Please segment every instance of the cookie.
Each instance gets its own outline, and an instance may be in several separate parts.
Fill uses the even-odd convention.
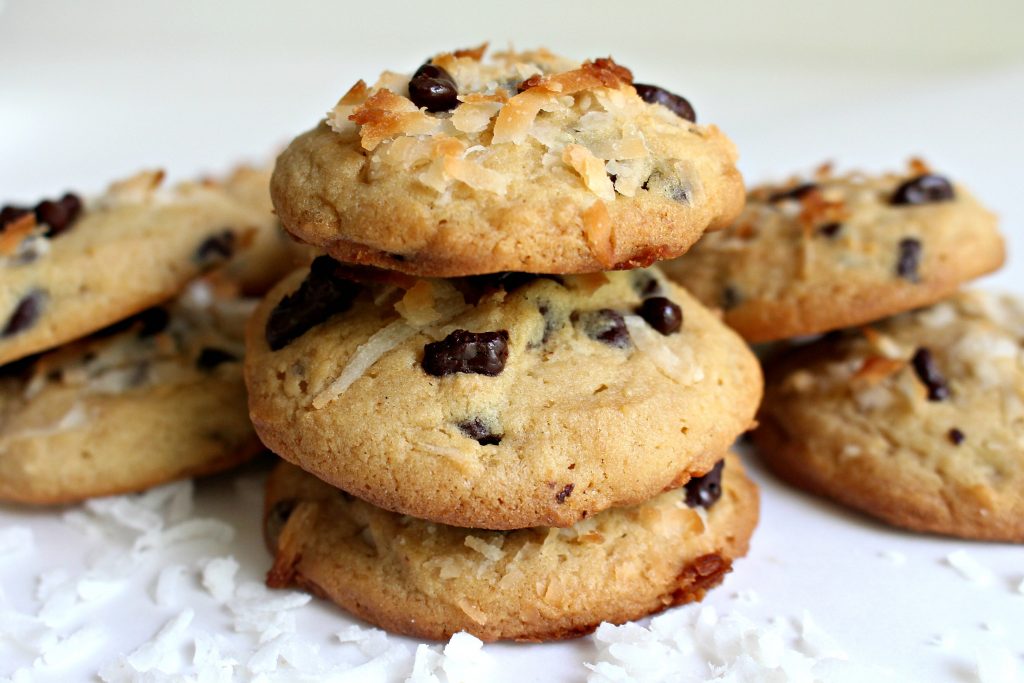
[[[250,295],[263,295],[285,276],[299,267],[308,265],[317,254],[315,248],[297,242],[282,229],[273,209],[269,193],[269,186],[272,168],[268,167],[241,166],[234,170],[223,182],[223,187],[228,195],[254,211],[254,221],[260,228],[223,268],[226,277],[239,284],[243,293]]]
[[[875,175],[859,174],[836,175],[825,165],[810,179],[794,179],[781,185],[762,185],[750,191],[745,211],[731,228],[706,236],[685,256],[663,265],[665,272],[707,305],[724,309],[725,321],[751,342],[778,340],[857,325],[939,301],[953,293],[962,283],[999,268],[1004,261],[1004,244],[996,226],[996,218],[961,187],[932,172],[921,161],[912,161],[906,173]]]
[[[170,298],[200,273],[222,263],[264,227],[266,219],[227,195],[220,187],[207,183],[184,184],[169,190],[161,190],[162,172],[146,172],[112,185],[104,195],[87,202],[70,193],[57,200],[44,200],[32,208],[5,206],[0,213],[0,365],[81,337]]]
[[[544,51],[498,53],[485,62],[483,47],[435,56],[410,76],[386,71],[371,88],[361,80],[346,93],[321,124],[294,140],[278,159],[271,185],[273,202],[285,228],[303,241],[323,248],[339,260],[429,277],[448,277],[509,271],[576,273],[632,268],[682,254],[706,230],[726,226],[743,207],[743,187],[732,143],[713,124],[696,124],[692,106],[683,98],[653,86],[634,83],[631,72],[607,58],[578,63]]]
[[[903,528],[970,538],[1023,542],[1024,538],[1024,361],[1020,341],[1024,336],[1024,304],[1017,298],[967,291],[931,307],[894,317],[871,327],[830,336],[806,347],[796,348],[767,367],[766,395],[754,437],[765,462],[785,479]]]
[[[373,278],[321,256],[310,270],[290,275],[260,304],[248,329],[246,367],[251,419],[265,444],[276,453],[334,485],[386,509],[456,526],[502,529],[547,525],[567,526],[609,507],[638,503],[706,471],[741,432],[749,427],[763,388],[759,365],[743,341],[682,289],[668,283],[656,269],[558,278],[511,274],[454,280],[421,280],[377,272],[395,284],[361,284],[345,278]]]
[[[213,299],[209,289],[198,283],[173,305],[149,309],[91,337],[34,358],[0,367],[0,500],[34,504],[68,503],[91,497],[141,490],[167,481],[221,471],[247,459],[260,449],[248,419],[242,368],[244,322],[252,308],[250,301]]]
[[[758,493],[735,456],[731,455],[705,479],[691,481],[687,489],[671,490],[637,506],[605,511],[570,528],[532,528],[503,532],[474,530],[431,523],[383,510],[337,490],[292,465],[283,462],[269,477],[265,513],[265,535],[276,560],[267,578],[270,587],[300,586],[389,631],[421,638],[445,639],[462,630],[488,641],[507,639],[535,641],[575,637],[590,632],[602,622],[623,623],[679,604],[702,599],[706,591],[720,583],[734,561],[745,554],[758,517]]]

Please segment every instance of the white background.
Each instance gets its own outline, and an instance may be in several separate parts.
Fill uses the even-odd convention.
[[[371,81],[381,69],[412,70],[431,53],[490,40],[493,46],[542,44],[579,58],[612,55],[643,81],[660,84],[691,99],[701,121],[718,123],[737,143],[748,180],[784,176],[832,158],[843,167],[892,168],[914,153],[968,186],[1000,214],[1013,251],[1020,245],[1024,102],[1024,2],[996,2],[723,3],[641,2],[393,3],[379,2],[76,2],[0,0],[0,201],[32,202],[67,190],[98,191],[111,179],[142,167],[163,166],[175,177],[225,170],[238,161],[267,159],[293,135],[312,125],[359,76]],[[904,534],[782,487],[750,462],[763,491],[762,523],[749,556],[708,600],[725,611],[742,608],[733,597],[739,590],[756,590],[762,602],[741,609],[754,618],[797,616],[807,608],[855,659],[892,668],[902,680],[971,681],[975,658],[991,647],[1010,648],[1024,670],[1024,597],[1015,588],[1024,578],[1024,551],[1018,546],[961,542]],[[25,524],[36,530],[38,549],[17,563],[0,564],[0,584],[12,605],[31,612],[35,577],[44,569],[79,563],[89,544],[60,523],[60,513],[0,506],[0,525]],[[115,636],[76,668],[52,674],[52,680],[83,678],[105,661],[147,639],[174,611],[156,607],[146,595],[155,567],[92,617],[112,627]],[[245,578],[258,578],[269,564],[258,537],[258,500],[239,494],[229,476],[199,485],[200,512],[228,519],[239,528],[236,540],[216,553],[238,556]],[[593,644],[586,639],[567,644],[488,647],[500,658],[505,680],[583,680],[582,660],[593,657]],[[943,562],[946,554],[964,548],[997,576],[988,588],[970,584]],[[301,625],[317,640],[346,623],[343,612],[321,605],[307,609]],[[1013,255],[1006,269],[985,284],[1024,292],[1024,273]],[[217,629],[218,616],[195,592],[200,622]],[[878,554],[893,549],[908,555],[908,563],[898,567]],[[927,644],[937,634],[955,635],[948,649]],[[0,659],[0,678],[17,665]]]

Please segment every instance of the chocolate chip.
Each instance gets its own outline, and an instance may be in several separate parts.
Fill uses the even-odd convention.
[[[941,176],[930,174],[925,174],[906,181],[899,186],[891,198],[891,204],[896,206],[907,205],[919,205],[953,200],[955,195],[953,187],[947,179]]]
[[[159,307],[152,307],[137,314],[136,318],[141,325],[138,334],[139,338],[146,338],[154,336],[161,333],[168,327],[170,320],[170,314],[165,308]]]
[[[722,490],[721,482],[724,465],[724,460],[719,460],[711,470],[703,476],[690,479],[685,485],[686,496],[685,501],[689,507],[703,507],[707,509],[721,498]]]
[[[654,171],[643,183],[640,188],[647,191],[658,192],[674,201],[685,204],[689,204],[691,199],[690,192],[690,188],[682,185],[679,179],[671,176],[667,176],[659,171]]]
[[[348,310],[360,289],[356,283],[336,277],[336,271],[341,268],[340,264],[327,256],[320,256],[312,262],[310,272],[297,290],[280,301],[269,315],[265,333],[266,340],[272,352],[279,350],[332,316]]]
[[[566,321],[563,316],[551,309],[547,303],[540,303],[538,306],[538,311],[544,319],[544,327],[541,339],[536,342],[531,342],[530,348],[536,348],[544,345],[556,332],[564,327]]]
[[[939,370],[934,358],[929,349],[922,347],[915,352],[911,362],[916,375],[927,388],[929,401],[942,401],[950,397],[950,392],[947,382]]]
[[[726,285],[722,290],[720,300],[721,308],[724,310],[729,310],[738,306],[742,301],[742,297],[738,289],[730,285]]]
[[[43,200],[34,208],[37,224],[49,226],[46,232],[46,237],[54,237],[66,231],[78,217],[82,207],[81,200],[75,195],[67,192],[59,201]]]
[[[959,446],[966,438],[964,433],[959,429],[954,427],[950,429],[947,435],[950,442],[954,445]]]
[[[661,293],[661,285],[658,279],[648,271],[642,270],[636,270],[631,273],[632,286],[637,295],[644,298]]]
[[[239,360],[235,354],[213,347],[204,347],[201,351],[197,359],[196,364],[197,368],[204,371],[209,371],[224,363],[233,362]]]
[[[431,112],[444,112],[454,110],[459,105],[457,85],[451,75],[444,68],[428,63],[421,66],[415,73],[409,83],[409,97],[417,107],[422,107]]]
[[[572,319],[589,338],[613,347],[622,349],[629,348],[632,343],[629,333],[622,315],[612,309],[600,309],[598,310],[574,313]]]
[[[493,434],[489,428],[485,425],[481,419],[477,418],[471,420],[465,421],[459,424],[459,428],[466,436],[475,440],[481,445],[497,445],[501,443],[502,435]]]
[[[233,231],[226,229],[205,239],[196,250],[195,257],[196,262],[203,266],[213,265],[225,261],[233,255],[236,244],[236,237]]]
[[[842,223],[836,222],[832,222],[820,226],[817,230],[818,234],[828,238],[834,238],[840,231],[842,227]]]
[[[681,328],[683,320],[683,315],[680,307],[666,297],[652,297],[645,300],[637,310],[638,314],[653,328],[663,335],[670,335],[678,332]]]
[[[646,102],[665,106],[679,117],[692,122],[696,122],[696,114],[690,102],[681,96],[672,93],[662,88],[653,85],[636,83],[634,87],[638,95]]]
[[[42,290],[32,290],[21,299],[8,319],[2,331],[0,337],[10,337],[28,329],[36,323],[42,312],[46,296]]]
[[[443,376],[456,373],[481,374],[487,376],[495,376],[503,372],[508,355],[508,347],[509,333],[504,330],[491,332],[475,333],[460,329],[453,332],[441,341],[429,343],[425,346],[422,366],[426,373],[433,376]]]
[[[560,276],[551,274],[538,274],[519,272],[500,272],[485,275],[473,276],[466,279],[475,286],[487,289],[503,289],[507,292],[511,293],[539,279],[547,279],[564,286],[564,281]]]
[[[12,223],[29,214],[32,213],[31,209],[9,205],[4,205],[0,211],[0,233],[4,230],[8,224]]]
[[[572,493],[574,489],[574,483],[569,483],[563,488],[555,495],[555,499],[558,504],[564,504],[566,500]]]
[[[268,511],[265,524],[266,536],[272,545],[276,545],[278,539],[284,527],[298,503],[298,499],[284,499],[276,502]]]
[[[904,238],[899,242],[897,263],[896,268],[897,275],[911,282],[919,282],[918,270],[922,252],[922,246],[919,240],[912,238]]]
[[[792,199],[799,200],[817,188],[817,184],[808,182],[799,184],[789,189],[776,192],[769,196],[768,201],[774,203]]]

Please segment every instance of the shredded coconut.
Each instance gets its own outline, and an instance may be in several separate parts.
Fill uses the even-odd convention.
[[[886,550],[879,552],[879,557],[887,560],[895,566],[904,566],[907,562],[907,557],[904,553],[894,550]]]
[[[218,603],[225,603],[233,596],[235,589],[235,577],[239,568],[238,562],[231,556],[211,559],[204,567],[202,575],[202,584]]]
[[[666,344],[665,337],[651,328],[639,315],[625,315],[624,320],[631,337],[639,350],[648,356],[658,369],[667,377],[674,380],[683,386],[691,386],[702,381],[704,377],[704,371],[697,362],[693,349],[689,346],[684,346],[677,354]]]
[[[976,680],[980,683],[1019,683],[1021,679],[1021,672],[1017,659],[1012,652],[1005,648],[992,646],[978,651],[975,658],[976,666]]]
[[[959,550],[951,553],[946,556],[946,562],[962,576],[966,579],[980,586],[986,586],[991,585],[994,581],[994,577],[990,571],[971,556],[964,550]]]
[[[329,386],[314,397],[311,405],[316,409],[323,408],[342,394],[384,355],[414,335],[417,331],[402,320],[396,320],[372,335],[366,342],[359,346],[341,373]]]
[[[21,526],[11,526],[0,529],[0,561],[4,561],[17,558],[34,550],[34,536],[30,528]]]
[[[476,536],[468,535],[465,539],[465,545],[481,554],[488,560],[492,562],[498,562],[504,555],[504,551],[500,548],[505,537],[499,536],[491,542],[488,542]]]

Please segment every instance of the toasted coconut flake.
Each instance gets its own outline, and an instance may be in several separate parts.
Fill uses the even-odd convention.
[[[0,234],[0,256],[11,256],[16,252],[21,242],[32,234],[37,226],[34,214],[30,212],[26,215],[8,224]]]
[[[362,147],[370,152],[377,147],[382,141],[402,135],[430,135],[440,132],[442,121],[418,109],[412,101],[385,88],[371,95],[363,105],[355,110],[349,119],[359,125]]]
[[[482,555],[491,562],[496,562],[500,560],[504,557],[505,553],[501,548],[503,544],[503,537],[497,536],[493,542],[489,542],[476,536],[467,535],[464,542],[466,546],[474,550]]]
[[[143,203],[150,200],[163,181],[166,173],[161,169],[140,172],[128,178],[112,183],[109,187],[105,195],[101,198],[101,202],[107,205],[114,205]]]
[[[922,175],[930,173],[932,170],[929,164],[919,157],[913,157],[908,160],[908,168],[913,175]]]
[[[410,326],[403,320],[396,320],[372,335],[366,342],[359,346],[340,375],[326,388],[314,397],[312,404],[313,409],[321,409],[330,403],[343,393],[384,355],[416,334],[416,329]]]
[[[447,175],[456,180],[460,181],[474,189],[487,191],[500,195],[505,194],[509,180],[507,176],[498,172],[486,168],[474,161],[460,157],[448,156],[444,158],[444,170]]]
[[[639,316],[628,315],[623,317],[628,330],[639,351],[650,357],[655,366],[667,377],[676,381],[685,387],[700,383],[704,378],[704,372],[698,363],[690,346],[683,347],[678,354],[666,345],[667,338],[654,330]]]
[[[906,361],[878,356],[870,356],[865,358],[859,369],[854,374],[851,380],[866,386],[873,386],[881,382],[890,376],[898,372],[906,365]]]
[[[384,71],[378,79],[371,89],[373,93],[384,88],[394,93],[398,93],[407,92],[409,83],[411,79],[410,75],[391,71]]]
[[[564,148],[562,157],[563,161],[577,172],[588,189],[605,201],[613,201],[615,197],[613,185],[606,172],[604,162],[595,156],[584,146],[576,144],[570,144]]]
[[[451,117],[451,122],[455,129],[464,133],[474,133],[481,132],[487,129],[492,119],[502,107],[501,101],[467,101],[457,107]]]
[[[353,124],[350,118],[357,108],[363,104],[369,96],[369,89],[364,81],[360,79],[357,83],[350,88],[327,114],[327,124],[335,133],[341,133],[353,129]]]
[[[492,144],[497,144],[511,142],[518,144],[522,143],[541,109],[555,101],[555,94],[550,91],[537,87],[525,91],[511,98],[498,114],[494,124]]]
[[[483,57],[489,45],[489,42],[485,42],[474,48],[467,48],[455,50],[453,54],[457,58],[468,58],[479,62]]]
[[[610,215],[604,202],[599,199],[582,213],[582,217],[584,237],[591,252],[599,264],[610,270],[616,262],[614,251],[614,237]]]
[[[394,307],[409,324],[419,327],[435,323],[450,318],[465,309],[466,305],[463,295],[447,280],[419,280]]]

